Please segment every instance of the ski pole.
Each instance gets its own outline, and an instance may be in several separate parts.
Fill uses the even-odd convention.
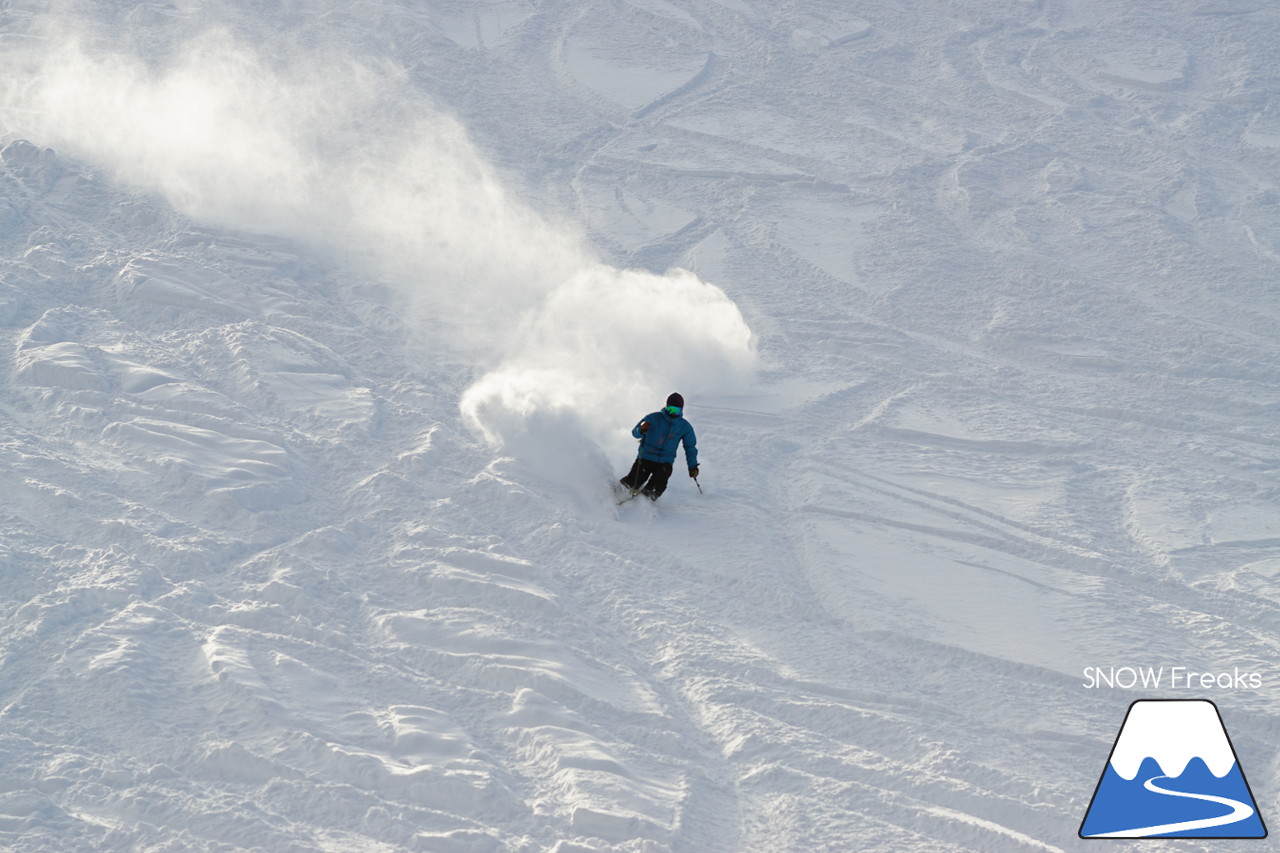
[[[697,477],[693,477],[695,482],[695,486],[697,487],[700,494],[704,494]]]

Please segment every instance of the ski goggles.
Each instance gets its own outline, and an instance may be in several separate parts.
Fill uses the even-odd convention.
[[[680,416],[682,413],[682,407],[674,406],[667,406],[664,410],[666,413],[672,416]]]

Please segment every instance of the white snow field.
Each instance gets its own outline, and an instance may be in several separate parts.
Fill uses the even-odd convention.
[[[16,851],[381,851],[564,853],[1094,850],[1076,835],[1130,701],[1164,696],[1216,701],[1265,822],[1280,820],[1280,5],[1264,0],[803,0],[276,0],[70,3],[0,0],[0,849]],[[636,450],[628,430],[678,389],[700,438],[702,494],[682,469],[658,504],[609,499]],[[1128,689],[1091,685],[1084,668],[1153,667],[1257,678]],[[1220,841],[1113,842],[1115,850],[1218,850]]]

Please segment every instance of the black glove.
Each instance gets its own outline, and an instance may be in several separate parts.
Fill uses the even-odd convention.
[[[697,466],[689,468],[689,477],[696,479],[699,473],[699,468]]]

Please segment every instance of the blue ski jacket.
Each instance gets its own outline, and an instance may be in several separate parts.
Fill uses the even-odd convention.
[[[698,467],[695,431],[682,416],[672,416],[663,411],[658,411],[646,416],[632,429],[632,436],[641,440],[639,458],[664,463],[673,463],[677,454],[677,446],[683,441],[686,461],[690,469]],[[641,432],[639,424],[646,421],[650,424],[647,432]]]

